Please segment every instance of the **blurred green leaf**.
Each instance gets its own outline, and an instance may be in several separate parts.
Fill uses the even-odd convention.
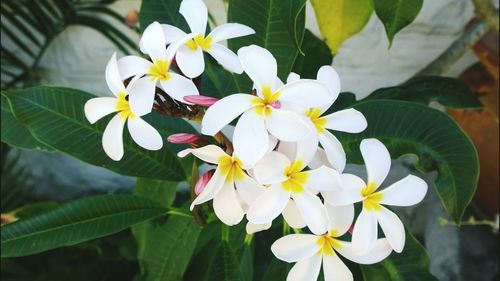
[[[302,44],[302,48],[304,55],[299,54],[297,58],[293,67],[293,72],[301,75],[301,78],[316,79],[318,70],[325,65],[331,65],[333,57],[328,47],[324,41],[316,36],[308,30],[306,30]]]
[[[276,258],[274,258],[269,265],[265,274],[262,280],[263,281],[286,281],[287,276],[293,265],[292,263],[287,263]]]
[[[384,25],[390,44],[392,44],[393,39],[396,33],[414,21],[421,9],[423,4],[423,0],[374,0],[374,5],[375,11],[378,17]]]
[[[173,25],[187,32],[190,30],[184,18],[179,12],[180,4],[182,0],[148,0],[146,1],[142,1],[140,11],[140,27],[142,31],[150,24],[156,21],[162,24],[168,24]]]

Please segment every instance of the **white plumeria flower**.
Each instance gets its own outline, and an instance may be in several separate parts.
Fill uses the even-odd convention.
[[[262,224],[271,222],[284,211],[291,198],[296,206],[302,218],[312,232],[319,235],[327,232],[328,220],[328,216],[325,208],[320,198],[315,195],[312,190],[332,191],[339,186],[339,173],[333,169],[324,166],[318,169],[313,170],[303,171],[308,163],[302,161],[303,157],[294,157],[291,162],[288,157],[278,151],[273,151],[268,154],[253,168],[253,172],[257,181],[267,187],[252,203],[247,213],[247,219],[254,224]]]
[[[294,201],[291,198],[282,212],[282,216],[289,226],[295,229],[300,229],[306,227],[307,225]],[[262,231],[267,230],[272,226],[272,222],[261,224],[255,224],[249,221],[246,226],[246,230],[248,234],[251,234]]]
[[[174,99],[181,102],[187,103],[182,97],[189,95],[199,95],[198,89],[191,80],[179,74],[170,71],[170,67],[176,51],[182,45],[193,37],[193,34],[186,35],[166,48],[166,42],[161,25],[157,22],[153,22],[145,30],[141,39],[142,45],[152,61],[151,62],[138,56],[126,56],[118,60],[118,66],[122,80],[135,76],[144,76],[136,81],[136,85],[130,94],[130,105],[133,113],[138,115],[151,112],[154,101],[156,86],[158,86]]]
[[[196,149],[187,149],[178,153],[178,157],[184,157],[191,153],[205,162],[218,165],[212,177],[198,197],[192,203],[190,209],[192,210],[195,206],[206,202],[213,199],[213,207],[216,215],[222,222],[228,225],[237,225],[243,218],[248,205],[255,200],[255,197],[262,191],[263,187],[245,173],[243,169],[243,164],[239,158],[234,154],[231,156],[227,155],[221,148],[215,145],[209,145]]]
[[[379,262],[389,256],[392,250],[386,239],[380,239],[376,241],[374,246],[369,252],[362,256],[358,256],[353,252],[351,243],[340,240],[338,238],[346,233],[352,222],[354,215],[354,208],[350,206],[334,207],[327,205],[327,207],[330,219],[329,232],[323,235],[301,234],[292,234],[281,238],[274,242],[271,249],[275,256],[279,259],[290,263],[297,262],[290,271],[287,277],[287,281],[302,281],[306,280],[310,281],[317,280],[322,264],[323,266],[324,280],[353,281],[353,277],[352,273],[339,257],[338,254],[358,264],[371,264]]]
[[[109,122],[103,134],[102,144],[105,152],[111,159],[118,161],[122,158],[124,153],[123,142],[123,129],[126,121],[128,125],[128,129],[133,140],[140,146],[149,150],[159,150],[163,144],[162,138],[157,130],[140,118],[143,114],[140,115],[132,113],[128,99],[128,93],[136,86],[135,81],[131,81],[126,88],[120,78],[115,53],[111,58],[107,65],[105,73],[107,85],[115,97],[100,97],[91,99],[87,101],[84,107],[85,116],[89,122],[93,124],[103,117],[114,112],[119,112]]]
[[[361,142],[360,149],[366,166],[368,177],[367,184],[360,178],[351,174],[341,174],[342,191],[328,192],[323,193],[325,201],[335,206],[340,206],[352,204],[356,202],[363,202],[363,208],[354,226],[352,242],[354,251],[360,254],[366,253],[373,247],[378,235],[378,224],[380,226],[393,249],[399,253],[403,250],[405,242],[405,231],[404,226],[398,216],[382,205],[399,206],[408,206],[415,205],[424,199],[428,187],[425,181],[413,175],[409,175],[386,188],[381,191],[377,191],[387,176],[391,166],[391,160],[389,152],[382,142],[375,139],[366,139]]]
[[[345,109],[323,116],[322,115],[334,102],[338,97],[341,87],[340,78],[332,66],[324,66],[319,69],[317,76],[317,80],[325,84],[329,88],[331,96],[331,103],[321,107],[315,107],[306,109],[305,114],[311,122],[309,123],[313,129],[315,136],[306,142],[300,142],[296,145],[300,146],[304,145],[317,146],[319,141],[324,149],[328,160],[335,169],[342,172],[346,164],[346,158],[344,150],[339,140],[331,133],[327,129],[343,132],[352,133],[359,133],[366,129],[368,123],[362,113],[354,109]],[[299,75],[292,73],[288,78],[287,82],[292,82],[301,79]]]
[[[230,39],[249,35],[256,33],[253,29],[247,26],[236,23],[228,23],[218,26],[212,30],[212,32],[205,36],[208,18],[208,13],[207,8],[203,1],[199,0],[183,0],[180,6],[179,12],[183,15],[190,28],[192,33],[195,35],[193,39],[182,45],[177,52],[176,57],[177,64],[183,73],[188,77],[193,78],[201,75],[205,68],[205,65],[203,52],[207,52],[220,64],[226,69],[235,73],[241,74],[243,70],[237,55],[226,47],[220,44],[219,42]],[[178,41],[186,35],[184,31],[174,26],[162,23],[167,45]]]
[[[270,52],[263,48],[253,45],[239,49],[238,54],[244,70],[253,81],[257,92],[257,96],[246,94],[236,94],[228,96],[218,101],[207,110],[202,121],[202,133],[209,135],[214,135],[233,120],[242,114],[235,128],[233,139],[235,151],[242,160],[250,165],[254,164],[265,155],[269,146],[268,132],[273,136],[282,141],[297,141],[308,137],[312,130],[300,115],[284,108],[290,105],[304,109],[314,107],[322,106],[329,103],[331,99],[328,88],[322,83],[312,80],[301,80],[282,86],[280,84],[277,75],[277,62]]]

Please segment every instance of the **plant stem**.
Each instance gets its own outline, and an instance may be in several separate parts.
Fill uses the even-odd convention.
[[[227,242],[229,242],[229,228],[226,224],[222,223],[221,226],[221,240]]]

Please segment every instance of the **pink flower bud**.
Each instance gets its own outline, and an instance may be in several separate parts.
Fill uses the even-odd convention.
[[[349,227],[348,231],[350,235],[351,234],[352,235],[353,234],[354,224],[353,224]]]
[[[187,102],[197,105],[209,107],[210,106],[217,102],[219,99],[207,96],[197,95],[187,95],[189,96],[184,96],[183,99]]]
[[[194,143],[200,140],[201,138],[200,136],[192,134],[184,133],[178,133],[180,134],[176,134],[170,135],[167,139],[167,141],[171,143],[182,144],[189,144]]]
[[[280,109],[281,107],[281,102],[278,100],[276,100],[271,103],[271,107],[275,108],[276,109]]]
[[[212,169],[203,174],[199,179],[196,184],[194,188],[195,194],[198,195],[202,192],[212,177],[215,171],[215,169]]]

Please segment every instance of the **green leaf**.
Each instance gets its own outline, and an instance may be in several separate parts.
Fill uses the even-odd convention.
[[[414,21],[421,9],[423,4],[423,0],[374,0],[374,5],[375,11],[378,17],[384,25],[390,44],[392,44],[393,39],[396,33]]]
[[[232,94],[241,92],[240,88],[236,81],[236,75],[226,70],[221,66],[212,58],[209,56],[205,56],[205,70],[202,76],[202,83],[201,94],[218,98],[222,98]]]
[[[273,258],[267,269],[266,273],[262,279],[262,281],[286,281],[286,278],[293,265],[294,264],[287,263],[276,258]]]
[[[306,30],[302,44],[302,49],[305,55],[299,55],[296,60],[293,69],[294,72],[300,74],[302,78],[316,79],[318,70],[325,65],[331,65],[333,57],[328,47],[324,41],[316,36],[308,30]]]
[[[84,115],[84,103],[95,96],[85,92],[73,89],[57,87],[40,86],[28,89],[2,92],[2,95],[6,96],[17,119],[26,126],[34,137],[40,142],[45,145],[66,153],[88,163],[103,167],[125,175],[171,180],[182,180],[186,178],[185,170],[176,154],[180,147],[165,142],[163,148],[157,151],[148,151],[138,146],[128,135],[124,136],[124,158],[119,161],[113,161],[103,151],[101,142],[104,130],[111,115],[98,121],[94,126],[88,122]],[[184,120],[160,115],[156,113],[148,114],[144,119],[157,129],[164,138],[175,132],[193,132],[192,127]]]
[[[25,220],[2,227],[1,236],[1,257],[17,257],[39,253],[50,249],[77,244],[89,240],[109,235],[120,231],[132,225],[161,215],[167,212],[166,208],[149,199],[128,195],[100,195],[76,200],[47,213]]]
[[[285,80],[292,68],[299,51],[303,39],[305,26],[305,0],[230,0],[228,10],[228,22],[237,22],[249,26],[255,30],[256,34],[229,40],[228,45],[230,49],[236,52],[239,48],[254,44],[265,48],[271,52],[277,60],[278,68],[278,74],[281,79]],[[247,80],[243,82],[240,80],[240,88],[246,92],[250,92],[252,84]]]
[[[207,275],[204,281],[243,281],[244,279],[235,254],[229,243],[222,240],[217,250],[214,254],[214,257],[211,262],[209,266]]]
[[[320,31],[334,55],[338,53],[339,48],[343,42],[362,30],[368,22],[373,12],[373,0],[311,0],[312,4],[314,8]]]
[[[482,108],[483,106],[474,93],[467,85],[458,79],[452,78],[433,76],[420,76],[412,79],[399,86],[379,89],[375,91],[363,100],[386,99],[391,99],[411,101],[427,105],[432,101],[437,101],[442,105],[449,108]]]
[[[399,254],[394,253],[386,259],[379,263],[372,265],[362,265],[361,268],[364,281],[419,281],[423,280],[430,281],[437,281],[437,278],[432,275],[429,271],[429,267],[430,259],[424,247],[412,236],[410,232],[406,232],[406,243],[403,252]]]
[[[180,4],[182,0],[150,0],[146,1],[142,1],[139,19],[142,32],[147,26],[155,21],[157,21],[162,24],[168,24],[173,25],[187,32],[190,30],[184,18],[179,12]]]
[[[393,159],[408,154],[414,154],[419,158],[416,167],[422,173],[437,171],[438,175],[434,184],[438,194],[447,212],[459,223],[467,206],[470,202],[475,192],[479,173],[479,165],[476,151],[471,141],[458,125],[445,113],[425,106],[409,102],[388,100],[362,102],[353,107],[362,112],[368,121],[368,128],[360,134],[349,134],[337,132],[336,135],[342,143],[350,163],[363,163],[359,150],[359,144],[362,139],[369,138],[376,138],[383,142],[389,150]]]
[[[253,253],[251,245],[249,245],[245,244],[242,248],[240,252],[242,252],[237,256],[240,256],[240,266],[242,274],[244,281],[252,281],[253,279],[253,270],[254,272],[253,263]]]

